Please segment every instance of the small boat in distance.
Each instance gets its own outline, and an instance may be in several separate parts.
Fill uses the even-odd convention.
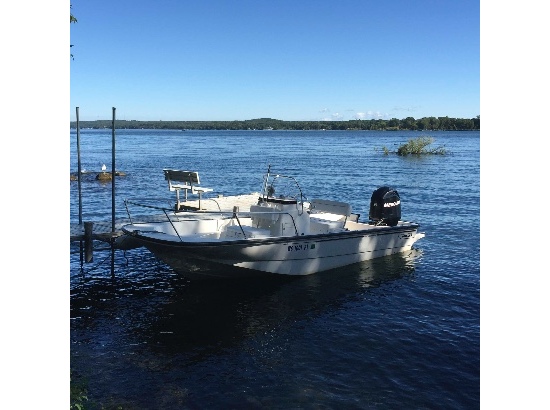
[[[204,279],[283,275],[308,275],[380,257],[410,250],[415,242],[424,237],[424,233],[418,232],[419,224],[401,220],[401,201],[397,191],[387,186],[379,188],[372,193],[368,222],[359,222],[357,214],[353,214],[350,203],[323,199],[308,200],[294,177],[276,174],[272,174],[270,165],[264,177],[261,193],[256,204],[250,205],[250,209],[240,210],[237,205],[230,211],[206,211],[202,210],[178,212],[165,210],[166,221],[125,224],[122,228],[124,235],[138,246],[143,246],[174,270],[189,279]],[[127,204],[140,205],[126,200]]]

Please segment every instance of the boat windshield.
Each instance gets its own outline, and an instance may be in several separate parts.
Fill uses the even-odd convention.
[[[262,200],[267,201],[279,200],[280,201],[294,201],[302,203],[307,200],[298,182],[294,177],[285,175],[271,173],[271,166],[269,166],[267,172],[264,177],[264,183],[262,191]]]

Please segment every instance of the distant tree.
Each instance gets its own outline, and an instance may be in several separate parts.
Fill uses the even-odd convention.
[[[417,128],[416,122],[415,118],[411,117],[408,117],[403,120],[402,119],[402,123],[401,128],[405,129],[414,130]]]
[[[474,129],[474,121],[471,119],[458,119],[456,120],[457,126],[457,128],[461,130],[469,130]]]
[[[430,122],[429,118],[424,117],[424,118],[417,120],[417,128],[421,130],[429,130],[430,128]]]
[[[434,117],[429,117],[430,129],[433,130],[438,130],[440,125],[440,122],[438,118]]]
[[[397,122],[393,119],[387,121],[378,119],[339,121],[285,121],[267,118],[237,121],[161,121],[117,120],[118,128],[141,129],[218,130],[261,130],[265,129],[282,130],[317,130],[321,129],[330,130],[413,130],[423,129],[430,130],[479,130],[480,120],[478,116],[472,119],[463,119],[444,117],[427,117],[416,120],[412,117],[401,120],[396,128],[395,123]],[[80,125],[85,128],[93,128],[98,129],[111,128],[112,120],[97,120],[95,121],[81,121]],[[71,122],[72,129],[76,126],[76,122]]]
[[[474,124],[474,129],[480,129],[480,115],[478,115],[473,119],[472,120]]]
[[[76,17],[72,14],[72,10],[70,13],[70,23],[76,23],[77,21]],[[75,60],[74,59],[74,57],[72,53],[70,55],[71,59]],[[70,5],[70,9],[72,9],[72,5]],[[73,46],[71,43],[70,47],[72,48]]]
[[[397,128],[399,128],[400,122],[401,121],[396,118],[392,118],[387,122],[388,127]]]
[[[450,119],[447,115],[446,117],[439,117],[440,129],[443,130],[449,130],[452,128]]]

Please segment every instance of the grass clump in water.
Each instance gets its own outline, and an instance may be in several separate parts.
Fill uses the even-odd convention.
[[[431,137],[422,136],[415,139],[410,139],[407,143],[400,145],[396,151],[391,151],[385,146],[382,148],[385,155],[392,153],[394,153],[400,156],[417,155],[443,155],[447,154],[447,150],[443,146],[433,147],[427,147],[431,145],[435,140]]]

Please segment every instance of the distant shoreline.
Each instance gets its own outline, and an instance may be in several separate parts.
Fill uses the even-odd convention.
[[[115,120],[115,129],[144,129],[191,130],[302,130],[365,130],[388,131],[411,130],[466,131],[480,130],[480,116],[470,119],[464,119],[444,117],[427,117],[419,119],[408,117],[404,119],[378,120],[316,121],[285,121],[267,118],[239,121],[159,121],[121,120]],[[112,120],[95,120],[93,121],[78,121],[79,129],[112,129]],[[70,121],[70,129],[77,129],[76,121]]]

